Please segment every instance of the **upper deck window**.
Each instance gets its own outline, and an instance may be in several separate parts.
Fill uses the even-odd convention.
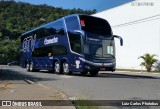
[[[79,30],[80,29],[79,26],[78,17],[74,16],[66,18],[65,19],[65,20],[67,28],[68,31]]]
[[[112,33],[111,28],[109,24],[106,20],[90,16],[81,15],[79,16],[80,18],[80,22],[82,29],[83,30],[87,32],[93,33],[104,36],[108,36],[112,35]]]

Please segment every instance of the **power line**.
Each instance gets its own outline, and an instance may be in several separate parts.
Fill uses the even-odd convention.
[[[160,18],[156,18],[154,17],[160,16],[160,14],[156,15],[145,18],[138,20],[125,23],[113,26],[112,27],[112,28],[116,28],[124,26],[127,26],[140,23],[146,22],[154,20],[160,19]],[[151,18],[155,18],[156,19],[151,19]]]

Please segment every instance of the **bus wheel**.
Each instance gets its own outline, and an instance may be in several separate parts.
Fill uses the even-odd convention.
[[[80,74],[84,76],[88,74],[88,72],[86,71],[84,71],[79,73],[82,73]]]
[[[99,71],[90,71],[90,75],[92,76],[96,76],[97,75]]]
[[[32,72],[39,71],[35,69],[33,67],[33,62],[31,62],[30,65],[30,71]]]
[[[26,70],[29,71],[30,71],[30,64],[28,62],[26,65]]]
[[[54,72],[58,74],[60,74],[60,66],[58,62],[56,61],[54,64]]]
[[[71,75],[72,73],[73,72],[69,71],[69,66],[67,62],[64,62],[63,65],[63,74],[67,74]]]

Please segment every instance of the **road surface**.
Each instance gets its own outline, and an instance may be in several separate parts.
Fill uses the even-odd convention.
[[[102,72],[98,75],[95,77],[86,76],[82,76],[78,73],[75,74],[70,76],[71,75],[59,75],[50,73],[46,71],[34,72],[28,72],[24,69],[21,68],[17,66],[0,66],[7,70],[13,71],[12,74],[8,74],[9,78],[7,79],[19,79],[19,77],[40,83],[44,85],[44,86],[56,88],[65,93],[69,96],[74,97],[91,99],[96,100],[114,100],[143,99],[149,99],[160,100],[160,78],[156,78],[151,76],[145,76],[129,75],[118,73],[106,72]],[[12,78],[12,75],[17,75],[18,78]],[[3,75],[1,75],[1,79],[3,79]]]

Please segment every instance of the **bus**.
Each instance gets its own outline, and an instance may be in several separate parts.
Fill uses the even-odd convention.
[[[115,43],[114,39],[116,38],[120,39],[120,45],[123,46],[123,39],[119,36],[112,34],[112,30],[110,24],[104,19],[87,15],[79,14],[73,14],[61,18],[39,27],[24,33],[21,36],[21,51],[20,66],[24,68],[28,71],[48,70],[58,74],[71,74],[74,72],[80,72],[83,76],[89,73],[93,76],[97,75],[99,71],[115,71],[116,67],[115,48]]]

